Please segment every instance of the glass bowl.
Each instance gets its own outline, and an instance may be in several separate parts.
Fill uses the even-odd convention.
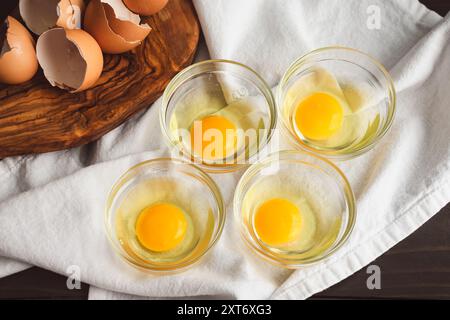
[[[295,61],[288,69],[284,75],[277,90],[277,103],[283,130],[297,149],[302,149],[316,153],[332,159],[348,159],[358,156],[374,147],[387,132],[391,125],[395,114],[396,96],[393,82],[388,72],[378,61],[366,54],[354,49],[339,47],[328,47],[313,51]],[[334,97],[339,103],[342,108],[341,114],[331,113],[336,122],[328,123],[328,128],[307,132],[308,124],[315,123],[319,126],[319,122],[313,121],[323,121],[324,113],[309,114],[297,112],[302,104],[316,93],[325,93]]]
[[[131,168],[119,178],[112,188],[107,201],[105,218],[107,235],[115,251],[128,262],[141,269],[154,272],[162,272],[179,271],[191,265],[205,255],[213,246],[220,237],[225,221],[224,206],[220,192],[213,180],[200,169],[193,165],[180,160],[168,158],[159,158],[140,163]],[[181,209],[187,221],[183,241],[173,249],[167,251],[157,252],[148,249],[141,243],[136,231],[138,218],[145,208],[162,203],[170,203]]]
[[[270,141],[276,122],[276,112],[275,101],[270,89],[263,79],[252,69],[244,65],[233,61],[221,60],[208,60],[190,66],[174,77],[165,90],[160,111],[160,122],[163,135],[172,152],[172,157],[176,158],[180,157],[195,163],[207,172],[229,172],[237,170],[251,162]],[[233,139],[227,139],[223,130],[223,138],[214,136],[215,133],[222,133],[217,128],[228,129],[234,134]],[[212,145],[217,141],[224,149],[219,147],[206,155],[208,143]],[[201,147],[197,149],[193,137],[199,138]],[[206,131],[195,129],[195,122]]]
[[[238,184],[234,198],[234,208],[235,220],[239,227],[245,243],[255,252],[267,260],[281,266],[294,269],[317,262],[329,256],[339,248],[348,238],[354,226],[356,217],[355,200],[351,187],[342,172],[333,164],[324,158],[302,151],[283,151],[274,154],[251,166],[244,174]],[[296,205],[300,213],[301,223],[296,231],[297,237],[288,245],[278,246],[266,243],[257,231],[257,214],[266,202],[280,199],[287,200]],[[277,215],[283,216],[280,207],[274,207],[273,212]],[[267,224],[271,231],[278,229],[270,220]]]

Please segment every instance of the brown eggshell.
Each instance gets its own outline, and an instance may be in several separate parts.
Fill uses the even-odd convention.
[[[85,77],[82,84],[75,92],[82,91],[91,87],[96,83],[102,72],[103,68],[103,55],[100,47],[93,37],[86,32],[82,30],[66,30],[66,35],[69,40],[76,44],[82,56],[86,62],[87,66]]]
[[[85,10],[85,5],[83,0],[62,0],[57,4],[58,19],[56,22],[56,26],[62,27],[66,29],[80,29],[82,22],[82,16]]]
[[[31,79],[36,74],[38,67],[38,63],[36,58],[35,45],[33,38],[26,28],[14,18],[9,16],[5,21],[7,28],[5,37],[0,54],[0,82],[8,84],[17,84],[25,82]]]
[[[60,28],[55,28],[45,32],[39,37],[36,48],[38,60],[43,70],[46,77],[52,85],[75,92],[83,91],[93,86],[100,76],[103,68],[103,58],[101,50],[94,38],[82,29],[67,30]]]
[[[123,1],[128,8],[129,9],[134,12],[139,14],[148,16],[154,14],[158,12],[164,8],[168,1],[169,0],[123,0]]]
[[[54,27],[58,26],[69,29],[79,29],[81,26],[81,20],[85,7],[83,0],[20,0],[19,5],[20,14],[29,29],[34,33],[38,35]]]
[[[115,18],[114,10],[108,3],[104,3],[100,0],[91,0],[86,9],[84,20],[84,29],[94,37],[102,49],[103,52],[112,54],[121,53],[128,51],[139,45],[151,29],[148,26],[135,24],[129,21],[125,21]]]
[[[113,9],[110,5],[106,4],[104,6],[105,13],[110,27],[112,31],[119,35],[127,41],[142,41],[150,33],[151,29],[147,24],[139,25],[138,21],[137,24],[130,21],[117,19]]]

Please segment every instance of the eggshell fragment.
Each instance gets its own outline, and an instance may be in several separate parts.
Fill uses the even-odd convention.
[[[123,0],[123,1],[128,8],[129,9],[134,12],[139,14],[148,16],[154,14],[158,12],[164,8],[168,1],[169,0]]]
[[[61,28],[55,28],[45,32],[39,37],[36,48],[38,61],[42,68],[45,76],[52,85],[75,92],[83,91],[93,86],[100,76],[103,68],[103,58],[101,50],[95,39],[86,32],[79,29],[73,30],[69,30]]]
[[[85,9],[85,5],[83,0],[61,0],[58,4],[57,9],[58,15],[58,19],[56,23],[56,26],[62,27],[66,29],[81,29],[82,15]]]
[[[84,29],[90,33],[98,42],[104,53],[122,53],[130,50],[139,45],[149,33],[151,29],[147,24],[140,24],[140,17],[127,9],[121,0],[92,0],[87,7],[84,20]]]
[[[122,37],[128,41],[142,41],[149,33],[151,29],[147,24],[140,26],[140,17],[134,14],[127,9],[126,8],[120,0],[120,2],[122,5],[121,9],[115,11],[122,12],[125,10],[130,14],[128,16],[125,12],[124,16],[117,15],[111,5],[105,5],[104,8],[107,19],[110,27],[114,32]]]
[[[26,28],[14,18],[9,16],[5,21],[3,27],[5,29],[4,38],[0,40],[0,82],[7,84],[17,84],[25,82],[31,79],[37,71],[38,67],[38,63],[36,58],[35,45],[33,38]]]
[[[81,20],[85,7],[83,0],[20,0],[19,5],[20,14],[28,27],[32,32],[38,35],[42,34],[45,31],[57,26],[69,29],[79,29],[81,26]]]

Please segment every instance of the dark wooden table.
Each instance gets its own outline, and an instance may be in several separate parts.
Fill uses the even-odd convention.
[[[450,203],[436,215],[410,236],[398,244],[372,263],[380,267],[381,271],[381,290],[369,290],[366,285],[368,275],[365,268],[334,286],[314,296],[315,299],[345,298],[427,298],[450,299]],[[83,284],[80,290],[68,290],[66,286],[66,277],[38,268],[32,268],[25,271],[0,279],[0,299],[87,299],[89,285]],[[450,0],[420,0],[426,5],[440,14],[445,15],[450,9]]]

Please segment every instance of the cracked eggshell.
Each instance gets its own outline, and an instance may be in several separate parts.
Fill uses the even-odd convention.
[[[84,29],[92,35],[98,42],[104,53],[122,53],[130,50],[139,45],[149,33],[152,29],[146,24],[140,24],[140,17],[127,9],[121,0],[91,0],[86,10],[84,21]]]
[[[3,39],[0,39],[0,82],[7,84],[17,84],[25,82],[31,79],[36,74],[38,67],[38,63],[36,58],[35,43],[31,35],[28,31],[22,24],[12,17],[8,16],[4,23],[3,27],[5,32]]]
[[[158,12],[164,8],[168,1],[169,0],[123,0],[123,1],[128,8],[129,9],[134,12],[143,15],[148,16],[154,14]]]
[[[61,0],[58,4],[57,10],[58,14],[58,18],[56,26],[62,27],[68,29],[81,29],[82,16],[85,10],[85,5],[83,0]]]
[[[45,76],[52,85],[73,92],[77,92],[85,90],[93,86],[100,76],[103,68],[103,58],[101,50],[94,38],[86,32],[80,29],[73,30],[69,30],[61,28],[55,28],[45,32],[38,38],[36,49],[38,61],[42,68]]]
[[[85,8],[84,0],[20,0],[19,5],[20,14],[28,28],[34,33],[38,35],[54,27],[62,27],[68,29],[80,29],[82,16]]]

